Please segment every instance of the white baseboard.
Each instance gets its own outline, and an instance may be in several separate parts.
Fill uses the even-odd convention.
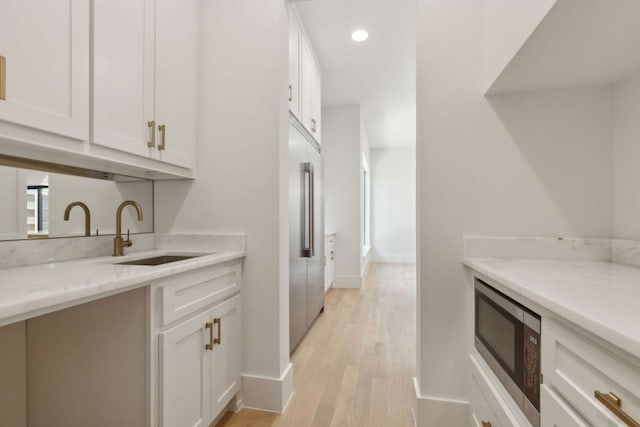
[[[362,287],[362,277],[357,275],[344,275],[338,276],[337,274],[334,284],[333,288],[349,288],[358,289]]]
[[[416,378],[413,379],[416,396],[416,427],[435,427],[439,426],[456,427],[465,427],[469,426],[469,403],[464,401],[424,396],[422,395]]]
[[[243,407],[271,412],[282,413],[285,409],[293,394],[293,366],[290,362],[287,368],[280,378],[266,377],[242,374],[242,386],[241,390]]]
[[[374,254],[371,258],[371,262],[384,263],[388,263],[409,264],[416,264],[416,255],[384,255]]]

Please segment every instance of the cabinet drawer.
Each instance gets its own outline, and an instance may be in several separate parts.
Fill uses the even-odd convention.
[[[552,391],[545,385],[541,385],[541,427],[589,427],[573,410],[564,400]]]
[[[471,422],[473,427],[488,427],[487,422],[492,427],[497,427],[501,425],[492,411],[487,399],[482,391],[478,380],[476,376],[473,376],[472,384],[471,405]]]
[[[589,424],[596,426],[621,426],[625,425],[619,416],[609,409],[594,396],[596,391],[606,394],[612,392],[621,399],[621,410],[640,423],[640,366],[637,361],[616,349],[607,348],[607,344],[594,341],[555,321],[543,319],[544,340],[542,342],[542,365],[546,385],[556,392]]]
[[[471,355],[472,375],[472,399],[471,403],[472,419],[472,423],[476,423],[480,427],[488,426],[495,427],[499,426],[508,427],[521,426],[509,409],[500,393],[492,383],[490,379],[474,355]],[[483,422],[490,423],[483,426]],[[505,397],[510,398],[510,396]]]
[[[162,325],[166,325],[219,301],[239,291],[241,283],[241,263],[236,263],[231,265],[210,267],[185,274],[156,283],[161,286]]]

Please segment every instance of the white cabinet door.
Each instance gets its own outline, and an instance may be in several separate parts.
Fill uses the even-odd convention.
[[[89,139],[89,56],[90,16],[89,1],[83,0],[35,1],[13,0],[0,0],[0,56],[6,57],[6,100],[0,100],[0,120],[33,128],[84,141]]]
[[[215,343],[211,360],[212,382],[212,419],[217,417],[234,395],[238,393],[240,387],[241,355],[241,295],[238,295],[214,307],[213,312],[214,323],[216,327],[216,332],[219,342]]]
[[[154,41],[155,21],[153,0],[94,0],[93,13],[94,30],[93,41],[93,143],[109,148],[147,157],[152,155],[152,149],[147,146],[152,133],[147,122],[154,120]]]
[[[302,93],[301,97],[302,105],[302,123],[316,140],[320,143],[320,134],[321,96],[321,79],[319,69],[315,61],[311,48],[306,39],[303,39],[301,53],[302,85]]]
[[[302,38],[301,59],[301,114],[302,122],[306,129],[311,133],[312,124],[313,106],[312,102],[313,84],[313,74],[314,62],[310,47],[306,39]]]
[[[295,16],[292,10],[289,10],[289,96],[289,110],[301,121],[301,104],[300,100],[301,90],[301,71],[300,60],[301,38],[302,36],[301,31]]]
[[[155,63],[155,117],[157,128],[155,158],[174,165],[192,168],[195,158],[197,103],[198,28],[198,0],[156,0],[156,37],[155,46],[156,50]]]
[[[204,347],[209,343],[209,329],[205,326],[210,322],[211,312],[207,311],[184,322],[165,332],[160,334],[161,361],[160,366],[160,426],[165,427],[208,427],[211,421],[211,352]]]
[[[313,135],[318,143],[321,143],[321,96],[321,77],[320,70],[316,62],[313,60],[312,84],[311,100],[312,122],[312,126],[311,130]]]

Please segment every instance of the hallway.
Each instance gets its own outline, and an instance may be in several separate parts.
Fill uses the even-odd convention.
[[[339,426],[396,427],[413,426],[415,400],[412,379],[415,375],[415,324],[415,266],[404,264],[382,264],[372,263],[363,289],[331,289],[326,295],[324,311],[293,354],[295,392],[283,415],[245,409],[236,414],[228,413],[216,427],[263,426],[292,427],[314,426],[319,427]]]

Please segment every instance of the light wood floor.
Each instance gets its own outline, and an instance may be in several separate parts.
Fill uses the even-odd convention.
[[[415,268],[411,265],[387,264],[371,264],[365,284],[361,290],[343,289],[331,289],[326,296],[325,310],[291,357],[294,368],[294,396],[282,415],[246,409],[234,414],[229,413],[218,423],[217,427],[255,426],[300,427],[308,426],[319,427],[339,426],[394,427],[414,426],[415,396],[411,379],[415,374]]]

